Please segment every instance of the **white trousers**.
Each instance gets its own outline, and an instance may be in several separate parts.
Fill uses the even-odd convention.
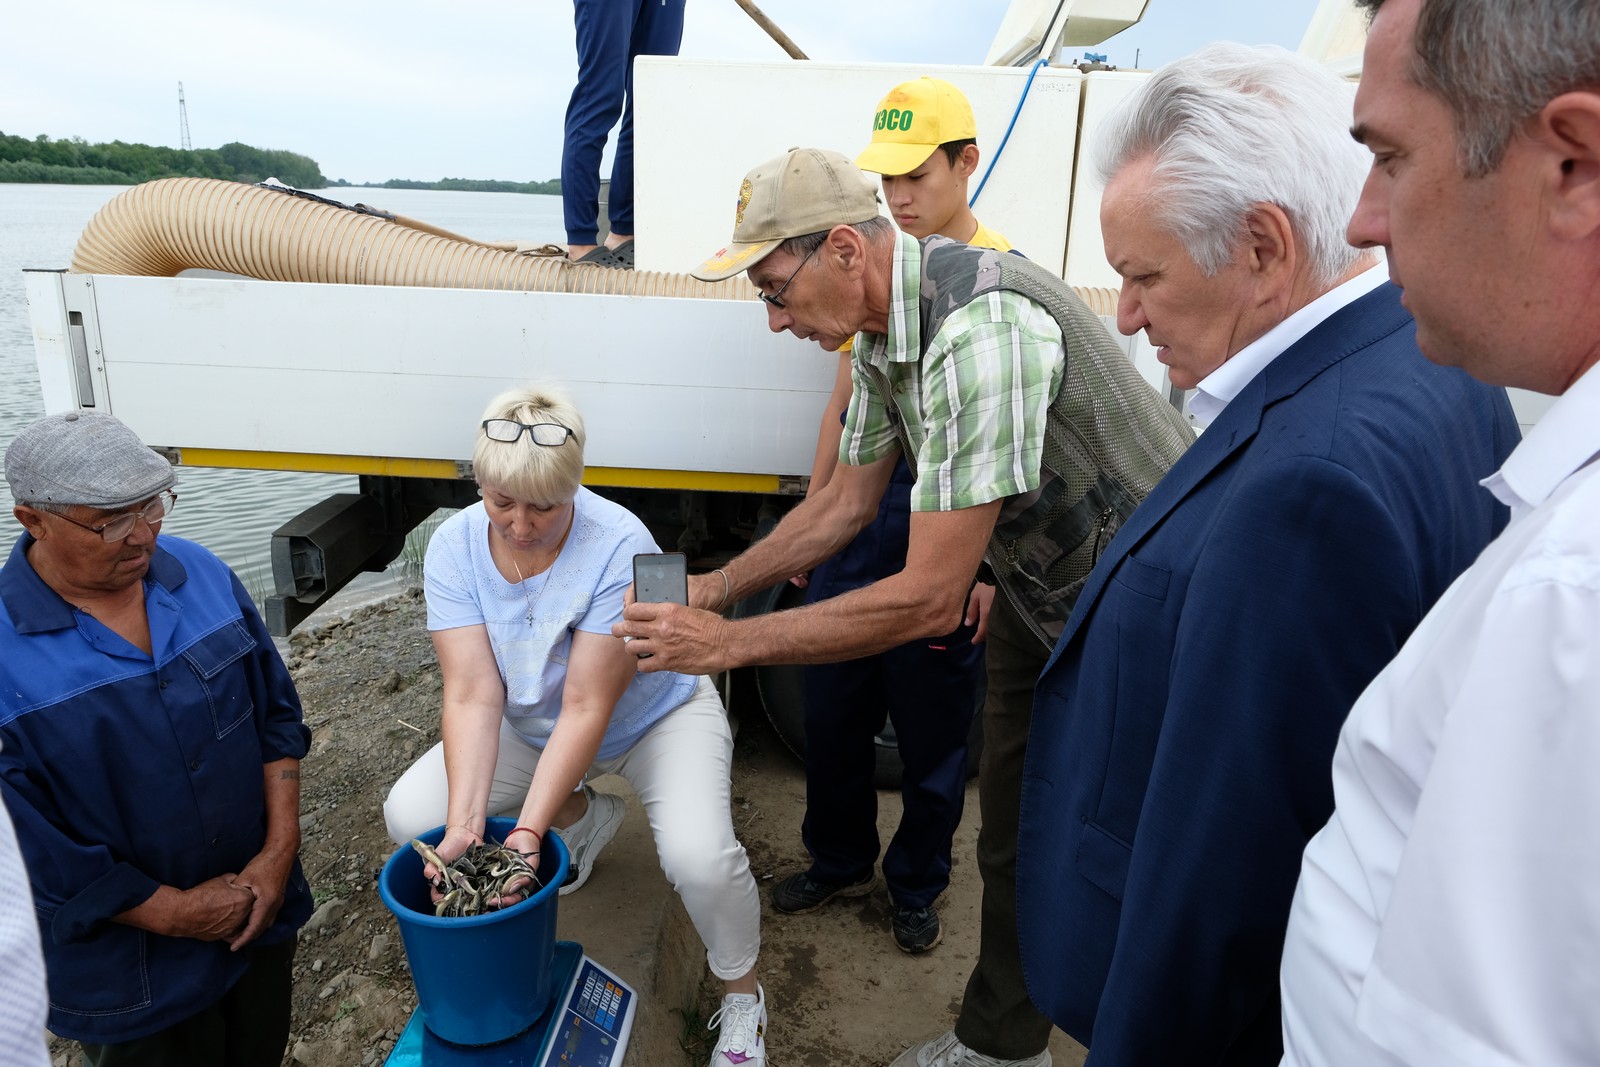
[[[665,877],[678,893],[707,950],[709,969],[722,981],[742,977],[754,967],[759,951],[760,906],[747,855],[732,829],[730,772],[733,743],[727,716],[709,679],[702,678],[690,699],[664,717],[619,758],[596,760],[589,774],[618,774],[627,780],[643,803]],[[385,801],[384,814],[389,836],[399,844],[444,823],[449,795],[442,742],[434,746],[401,776]],[[487,808],[489,815],[516,818],[526,797],[541,752],[501,722],[498,756]]]

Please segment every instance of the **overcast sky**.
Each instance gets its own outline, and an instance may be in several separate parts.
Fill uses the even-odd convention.
[[[308,154],[329,178],[356,182],[451,177],[543,181],[559,175],[563,113],[576,70],[569,0],[482,0],[460,5],[404,0],[362,5],[290,0],[246,4],[228,0],[0,0],[0,132],[178,146],[177,85],[184,83],[193,147],[216,147],[231,141]],[[761,7],[813,60],[982,63],[1010,0],[757,0]],[[1297,47],[1317,0],[1151,0],[1144,23],[1095,48],[1118,66],[1156,66],[1219,38]],[[783,60],[785,55],[732,0],[688,0],[683,56]]]

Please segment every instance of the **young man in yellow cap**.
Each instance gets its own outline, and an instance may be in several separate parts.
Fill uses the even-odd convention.
[[[978,222],[969,204],[968,184],[980,161],[974,115],[967,97],[954,85],[938,78],[922,77],[894,87],[880,102],[874,117],[871,145],[856,158],[858,168],[881,175],[884,198],[899,228],[919,239],[938,234],[972,245],[1007,251],[1012,248],[1005,237]]]
[[[994,588],[983,584],[970,602],[963,624],[951,634],[910,642],[876,655],[805,668],[808,804],[802,835],[813,865],[784,879],[772,892],[775,910],[788,913],[808,911],[836,897],[858,896],[871,890],[880,842],[876,831],[875,738],[886,717],[893,725],[902,765],[903,815],[882,861],[893,906],[892,935],[899,949],[918,954],[939,944],[943,928],[933,904],[949,883],[952,838],[964,808],[968,740],[982,682],[983,615]],[[979,162],[974,117],[966,97],[949,82],[925,77],[893,88],[876,109],[871,144],[856,162],[862,169],[881,173],[885,199],[901,229],[919,239],[939,235],[1004,251],[1011,248],[1004,238],[978,223],[966,200],[967,181]],[[873,520],[839,553],[814,569],[808,580],[807,603],[814,603],[877,582],[905,566],[914,477],[902,458]],[[810,492],[818,492],[830,480],[838,460],[843,415],[851,396],[851,345],[841,347],[837,383],[822,418]]]

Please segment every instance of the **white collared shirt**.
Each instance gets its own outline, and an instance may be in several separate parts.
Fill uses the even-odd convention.
[[[5,878],[6,890],[0,897],[0,1049],[5,1049],[5,1062],[20,1067],[47,1067],[51,1062],[45,1041],[48,1004],[39,926],[26,870],[7,809],[0,802],[0,875]]]
[[[1537,426],[1507,459],[1501,470],[1483,480],[1482,484],[1511,509],[1513,522],[1550,497],[1563,480],[1595,457],[1600,444],[1595,433],[1595,423],[1600,414],[1600,381],[1592,369],[1541,417]],[[1584,403],[1585,396],[1593,402]]]
[[[1486,485],[1515,511],[1512,523],[1455,582],[1353,707],[1332,761],[1336,811],[1306,849],[1288,928],[1281,973],[1286,1064],[1307,1067],[1416,1065],[1557,1067],[1600,1063],[1600,461],[1600,369],[1592,369],[1565,392]]]
[[[1198,384],[1188,403],[1188,418],[1196,430],[1206,429],[1227,405],[1269,364],[1318,325],[1338,311],[1371,292],[1388,280],[1387,264],[1381,262],[1317,298],[1296,311],[1228,359]]]

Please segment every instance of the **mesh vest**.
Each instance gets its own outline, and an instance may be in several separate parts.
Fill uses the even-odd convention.
[[[972,247],[939,236],[923,239],[920,299],[921,339],[924,351],[953,311],[979,296],[998,290],[1011,290],[1046,308],[1061,328],[1066,354],[1059,389],[1047,413],[1038,489],[1006,498],[984,557],[1003,591],[1045,644],[1054,646],[1097,559],[1119,527],[1194,439],[1182,416],[1152,389],[1110,338],[1102,321],[1063,280],[1021,256]],[[884,374],[868,366],[866,370],[885,403],[908,463],[915,474],[915,455]]]

